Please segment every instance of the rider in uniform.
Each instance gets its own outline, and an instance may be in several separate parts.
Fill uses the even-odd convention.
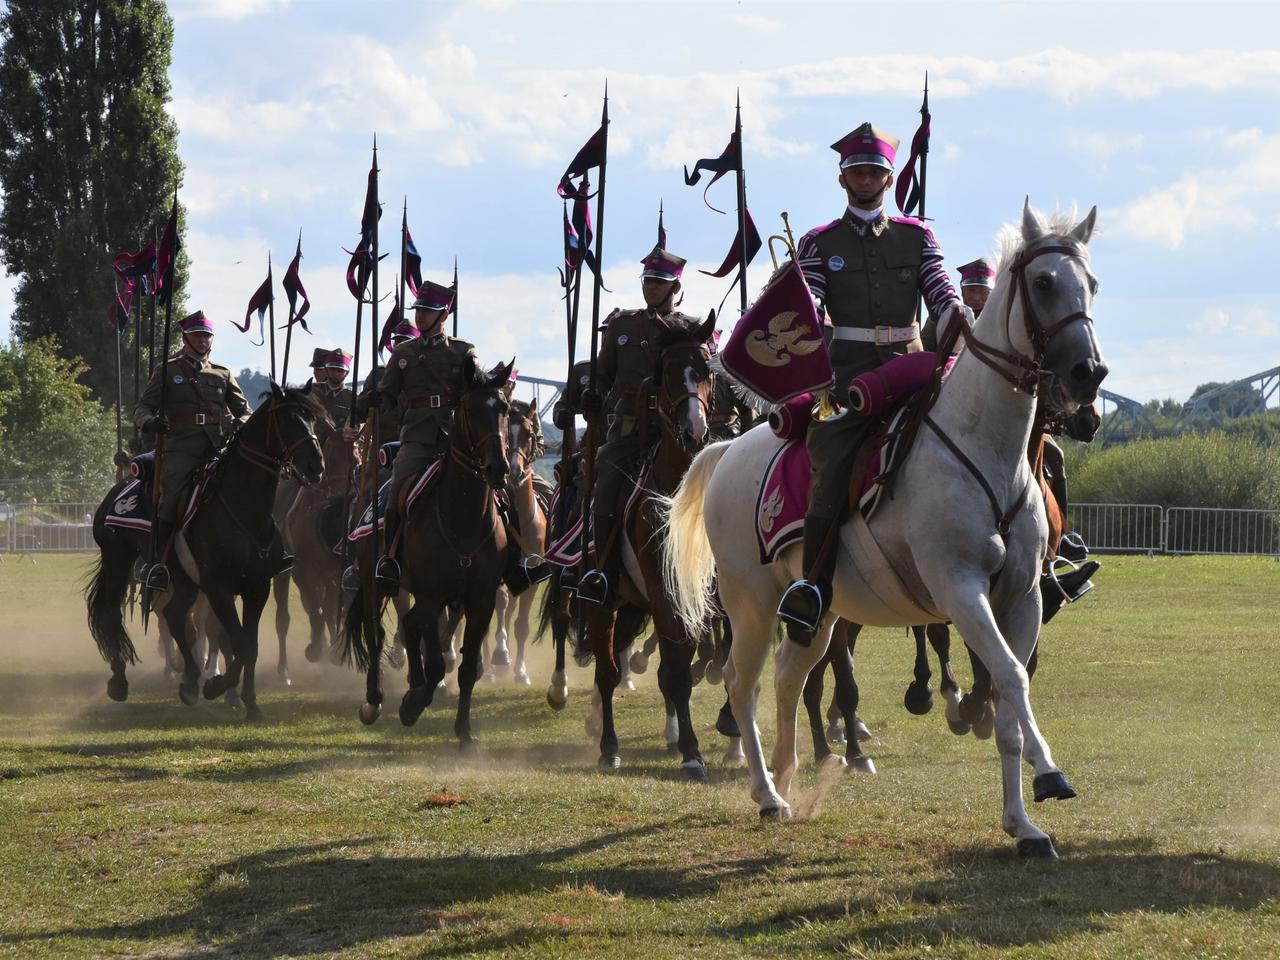
[[[341,430],[343,439],[349,442],[356,440],[358,431],[350,426],[351,407],[353,402],[352,390],[344,385],[351,368],[351,355],[341,348],[330,350],[315,347],[311,364],[317,394],[328,412],[336,428]]]
[[[183,348],[155,370],[133,413],[133,420],[142,432],[160,437],[158,457],[161,472],[157,478],[160,493],[155,541],[160,551],[142,577],[147,587],[158,592],[170,589],[170,575],[165,563],[170,543],[191,492],[191,480],[196,470],[222,447],[237,425],[246,421],[251,413],[243,392],[229,369],[209,361],[214,328],[201,310],[180,320]],[[160,411],[161,382],[165,382],[165,412]]]
[[[898,140],[867,122],[831,146],[840,156],[838,180],[847,198],[847,208],[840,218],[805,235],[798,246],[797,258],[816,301],[831,323],[831,357],[835,375],[833,394],[842,403],[852,379],[899,355],[922,350],[917,313],[920,296],[931,313],[950,322],[955,314],[969,314],[944,271],[942,252],[930,228],[918,220],[887,216],[882,201],[893,180],[893,166]],[[781,600],[778,614],[787,623],[790,639],[807,647],[829,607],[837,553],[835,540],[849,494],[850,476],[860,446],[875,422],[846,408],[838,417],[815,420],[807,432],[807,447],[812,463],[810,499],[804,525],[803,578],[792,583]]]
[[[657,441],[656,397],[649,396],[641,386],[652,376],[661,353],[660,338],[665,330],[697,328],[700,319],[674,310],[685,260],[657,246],[643,259],[642,290],[646,308],[615,311],[606,322],[598,357],[596,390],[585,388],[581,395],[583,413],[589,418],[600,414],[608,397],[608,438],[597,454],[592,514],[592,533],[596,551],[596,567],[585,573],[578,587],[579,598],[594,603],[611,603],[616,599],[621,555],[618,520],[628,483],[634,482],[647,451],[642,444],[642,427],[652,443]]]
[[[710,443],[733,439],[751,429],[756,419],[755,411],[736,392],[729,377],[723,374],[713,376],[713,384],[709,403],[708,430]],[[721,331],[716,330],[712,340],[713,352],[718,348]]]

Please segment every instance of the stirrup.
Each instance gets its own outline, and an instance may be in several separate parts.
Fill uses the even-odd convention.
[[[553,574],[552,566],[540,554],[530,554],[522,559],[522,564],[531,584],[541,583],[551,578]]]
[[[156,592],[168,592],[171,588],[171,578],[166,566],[162,563],[156,562],[147,568],[142,584],[149,590]]]
[[[821,589],[817,583],[806,579],[800,579],[793,582],[784,593],[780,600],[776,614],[784,622],[815,634],[825,614],[827,604]]]
[[[399,591],[401,574],[400,565],[393,556],[382,556],[378,561],[374,571],[374,576],[379,592],[390,595]]]
[[[295,556],[287,553],[283,553],[281,561],[278,567],[274,572],[273,576],[279,576],[291,571],[295,564]]]
[[[609,584],[607,575],[602,570],[594,569],[585,573],[577,587],[577,594],[580,600],[602,606],[608,596]]]
[[[1073,563],[1081,563],[1089,558],[1089,548],[1079,533],[1073,531],[1062,535],[1057,553],[1060,558]]]
[[[341,589],[346,592],[354,593],[359,590],[360,586],[359,572],[354,564],[346,567],[342,573],[341,582]]]

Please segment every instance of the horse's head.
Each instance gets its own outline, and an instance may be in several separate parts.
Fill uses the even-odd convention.
[[[1052,413],[1073,413],[1079,406],[1092,404],[1109,369],[1101,355],[1090,310],[1099,284],[1090,270],[1087,245],[1095,227],[1096,207],[1080,222],[1048,223],[1032,210],[1028,200],[1023,209],[1021,246],[1005,269],[1009,277],[1003,314],[1012,350],[1035,361],[1044,393],[1042,399]],[[1013,319],[1014,312],[1020,314],[1021,323]]]
[[[663,332],[658,340],[661,350],[652,384],[663,428],[683,451],[691,453],[704,443],[708,434],[707,414],[712,386],[709,364],[711,353],[709,344],[715,332],[715,311],[700,325],[691,329],[670,329]]]
[[[509,468],[507,449],[509,403],[501,393],[510,379],[514,363],[500,365],[490,375],[481,370],[469,355],[464,366],[464,388],[457,414],[455,429],[458,435],[451,455],[497,491],[504,488]]]
[[[539,453],[538,440],[540,435],[537,403],[536,399],[532,401],[511,400],[510,405],[508,425],[508,442],[509,468],[511,477],[518,486],[526,480]]]
[[[289,469],[305,486],[319,482],[324,472],[324,459],[320,443],[317,437],[317,427],[332,429],[334,425],[322,402],[313,392],[313,383],[309,380],[303,388],[283,388],[273,382],[265,404],[256,411],[252,419],[265,418],[266,427],[263,448],[267,456],[277,461],[283,469]]]

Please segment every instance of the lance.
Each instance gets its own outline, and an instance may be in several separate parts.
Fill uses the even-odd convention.
[[[920,172],[919,176],[920,194],[919,214],[922,221],[926,219],[925,212],[927,173],[928,137],[926,137],[920,154]],[[920,109],[922,123],[927,122],[930,117],[928,101],[928,78],[926,70],[922,105]]]
[[[287,386],[287,377],[291,347],[292,329],[295,322],[295,311],[296,297],[290,300],[283,359],[283,364],[281,374],[281,387]],[[295,260],[300,257],[301,229],[300,229],[296,245]],[[272,305],[274,300],[274,292],[271,298]],[[271,275],[269,270],[269,280]]]
[[[136,303],[133,344],[134,348],[134,388],[133,401],[135,406],[141,394],[140,376],[141,360],[142,314],[142,290],[140,288]],[[145,287],[140,278],[139,287]],[[137,429],[135,423],[134,434],[136,439]]]
[[[371,299],[371,366],[370,371],[371,391],[377,392],[379,375],[378,362],[378,341],[380,332],[376,317],[376,306],[378,302],[379,256],[379,220],[377,150],[375,133],[373,144],[372,167],[372,213],[373,219],[371,249],[372,286]],[[379,502],[376,464],[366,471],[372,514],[372,554],[375,559],[368,572],[368,588],[374,601],[370,605],[369,637],[376,637],[380,613],[374,577],[376,559],[383,554],[382,531],[379,526]],[[379,410],[377,405],[370,403],[367,414],[371,453],[377,443],[379,431]]]
[[[397,324],[403,321],[405,314],[404,306],[406,302],[405,292],[408,279],[407,273],[408,243],[407,212],[407,195],[404,199],[402,218],[401,243],[400,272],[396,284],[396,288],[398,300],[398,307]]]
[[[276,379],[275,333],[274,314],[274,289],[271,254],[269,250],[268,255],[268,272],[267,279],[271,294],[268,300],[268,326],[270,333],[270,378],[273,383],[281,382]]]
[[[736,161],[737,211],[740,264],[739,273],[740,313],[746,313],[748,299],[746,270],[748,258],[747,251],[748,240],[746,229],[746,197],[740,99],[739,91],[735,109],[735,138],[738,150]]]
[[[123,452],[122,419],[123,390],[122,383],[122,362],[121,339],[127,326],[127,314],[123,319],[118,315],[119,298],[117,287],[115,301],[112,307],[112,314],[115,320],[113,324],[115,335],[116,400],[115,405],[116,434],[117,448],[114,460],[117,469],[116,474],[117,483],[123,478],[123,468],[128,461]]]
[[[458,291],[458,261],[455,254],[454,263],[453,283],[452,322],[452,336],[456,339],[458,335],[458,302],[459,298]]]
[[[604,223],[608,128],[609,124],[607,85],[606,81],[601,121],[602,139],[599,187],[598,191],[594,258],[595,264],[593,288],[589,362],[589,390],[594,393],[597,387],[597,378],[599,335],[599,317],[602,282],[601,276]],[[584,470],[584,489],[581,562],[586,563],[587,549],[590,542],[591,494],[594,485],[595,453],[600,438],[596,437],[591,418],[587,418],[586,445],[583,464]]]
[[[159,279],[157,266],[152,269],[151,278],[151,293],[149,305],[149,330],[147,354],[148,360],[148,382],[154,371],[155,334],[156,316],[156,290]],[[158,251],[159,238],[155,227],[153,225],[153,240]]]
[[[158,283],[162,282],[166,299],[163,335],[163,352],[157,415],[163,417],[166,410],[166,400],[168,377],[164,374],[171,346],[172,311],[175,292],[173,288],[178,253],[180,245],[177,215],[178,208],[177,189],[175,185],[171,217],[174,227],[173,246],[164,276],[157,278]],[[153,560],[159,560],[157,541],[159,523],[158,510],[163,472],[164,445],[162,436],[156,436],[155,455],[153,467],[153,521],[150,533],[150,555]],[[144,597],[144,631],[147,625],[147,617],[150,607],[150,591],[146,590]],[[154,321],[154,295],[152,301],[152,316]]]

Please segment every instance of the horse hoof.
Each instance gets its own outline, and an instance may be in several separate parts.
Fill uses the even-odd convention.
[[[494,650],[491,659],[491,665],[495,667],[503,667],[507,666],[511,663],[511,659],[509,651],[506,647],[499,647]]]
[[[738,724],[730,709],[722,708],[717,717],[715,725],[716,731],[727,738],[734,739],[741,737],[741,732]]]
[[[924,715],[932,710],[934,701],[932,689],[926,684],[922,685],[913,682],[908,687],[904,696],[904,705],[909,712],[914,715]]]
[[[476,741],[468,739],[469,740],[460,740],[458,745],[459,753],[464,759],[474,760],[480,758],[480,749],[479,745]]]
[[[690,664],[690,671],[691,683],[694,687],[701,683],[705,675],[706,665],[704,661],[698,661]]]
[[[818,760],[818,767],[821,769],[842,769],[847,768],[848,764],[845,758],[838,755],[830,753]]]
[[[110,699],[116,702],[126,702],[128,695],[128,680],[122,677],[117,678],[113,676],[107,682],[107,694]]]
[[[559,690],[551,686],[547,692],[546,699],[549,707],[553,710],[557,712],[563,711],[567,703],[567,691]]]
[[[694,758],[683,763],[680,769],[680,778],[685,782],[707,783],[708,777],[705,761],[700,758]]]
[[[407,727],[414,725],[420,717],[427,704],[428,700],[425,687],[410,688],[403,696],[399,711],[399,717],[402,724]]]
[[[359,718],[362,723],[367,726],[373,725],[378,719],[381,713],[381,704],[361,703],[359,710]]]
[[[867,756],[859,756],[848,760],[848,772],[875,775],[877,772],[876,766],[871,758]]]
[[[838,723],[833,723],[826,729],[825,738],[829,744],[835,744],[837,745],[846,743],[846,737],[842,726]]]
[[[1017,853],[1021,858],[1052,860],[1060,859],[1049,837],[1033,838],[1028,837],[1017,840]]]
[[[976,724],[982,720],[987,710],[988,700],[980,699],[971,693],[963,696],[960,701],[958,708],[959,718],[971,724]]]
[[[209,678],[203,685],[203,694],[206,699],[213,700],[225,694],[230,687],[226,674],[221,674]]]
[[[317,643],[307,644],[304,654],[307,661],[314,664],[320,662],[323,655],[323,651],[321,645]]]
[[[278,675],[284,687],[292,687],[293,683],[291,676],[288,670],[280,672]]]
[[[261,709],[255,704],[246,707],[245,721],[249,723],[260,724],[265,723],[266,719],[265,715]]]
[[[1074,798],[1078,795],[1061,771],[1057,770],[1035,776],[1033,783],[1034,802],[1039,803],[1049,799],[1064,800]]]
[[[623,691],[633,692],[637,689],[634,680],[633,681],[630,676],[621,681],[620,686]]]
[[[972,732],[975,737],[980,740],[987,740],[992,737],[994,729],[994,716],[986,716],[972,724]]]
[[[649,656],[642,651],[637,651],[632,654],[629,663],[631,672],[638,675],[644,674],[647,670],[649,662]]]
[[[621,768],[621,761],[619,756],[615,755],[602,755],[598,760],[598,768],[603,771],[615,771]]]
[[[971,724],[958,720],[954,720],[948,719],[947,723],[949,728],[952,733],[958,736],[963,736],[971,732],[972,728]]]
[[[233,687],[226,691],[223,697],[224,703],[233,709],[238,709],[244,706],[243,701],[238,691]]]
[[[872,734],[868,727],[859,719],[855,717],[854,728],[854,733],[858,742],[869,742],[872,738]]]
[[[745,755],[741,748],[741,744],[736,744],[727,749],[722,758],[722,763],[727,766],[738,767],[745,765]]]
[[[708,683],[713,686],[719,686],[723,680],[723,671],[721,666],[714,661],[707,666],[705,674],[705,678]]]
[[[533,683],[527,673],[523,671],[519,671],[513,676],[513,681],[516,686],[521,686],[528,687]]]
[[[189,684],[184,683],[179,685],[178,692],[180,700],[183,704],[189,707],[195,706],[199,701],[200,692],[198,686],[194,682]]]
[[[790,806],[784,802],[780,802],[780,805],[762,806],[759,812],[760,818],[764,820],[773,820],[779,822],[784,822],[792,819],[792,811]]]

